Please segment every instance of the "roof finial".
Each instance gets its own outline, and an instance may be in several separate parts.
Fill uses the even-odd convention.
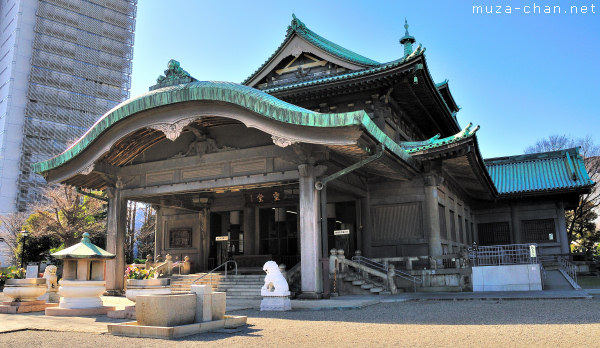
[[[400,45],[401,43],[404,47],[404,57],[406,57],[410,55],[413,51],[412,46],[412,44],[416,42],[415,38],[409,34],[408,30],[409,26],[409,25],[406,18],[405,19],[405,26],[404,24],[405,31],[405,35],[400,40]]]

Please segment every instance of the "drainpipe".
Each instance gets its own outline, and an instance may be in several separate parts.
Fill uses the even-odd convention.
[[[383,155],[385,148],[383,144],[377,146],[375,154],[364,159],[354,164],[320,180],[315,183],[315,188],[320,191],[325,187],[327,183],[358,169],[380,158]]]
[[[326,194],[326,190],[325,190],[327,183],[358,169],[378,159],[383,155],[385,148],[383,144],[377,146],[375,154],[364,159],[356,163],[333,174],[323,178],[315,183],[315,189],[319,191],[321,219],[321,229],[322,251],[322,258],[328,258],[328,247],[327,224],[327,218],[326,207],[327,203]]]

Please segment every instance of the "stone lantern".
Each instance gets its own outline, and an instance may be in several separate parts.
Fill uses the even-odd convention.
[[[114,307],[107,307],[103,306],[100,297],[105,291],[106,284],[105,280],[106,260],[115,258],[115,255],[108,252],[91,243],[88,232],[83,234],[81,242],[66,249],[52,254],[53,257],[63,260],[63,276],[59,283],[59,290],[60,300],[58,308],[50,308],[46,309],[46,315],[65,316],[97,315],[106,314],[107,311],[114,310]]]

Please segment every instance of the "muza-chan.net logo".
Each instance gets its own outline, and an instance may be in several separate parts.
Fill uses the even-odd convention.
[[[598,10],[598,5],[591,3],[584,5],[565,5],[561,6],[557,5],[542,5],[535,3],[530,4],[524,4],[520,7],[508,5],[473,5],[472,8],[473,14],[510,14],[514,13],[533,14],[596,14]]]

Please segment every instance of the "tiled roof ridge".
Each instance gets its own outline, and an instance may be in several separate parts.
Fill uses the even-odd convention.
[[[523,154],[508,156],[497,157],[484,159],[486,166],[491,165],[499,165],[507,163],[517,163],[532,162],[544,160],[550,160],[558,158],[563,158],[568,153],[573,156],[582,157],[579,153],[579,147],[574,147],[565,149],[542,152],[531,153],[527,154]]]

